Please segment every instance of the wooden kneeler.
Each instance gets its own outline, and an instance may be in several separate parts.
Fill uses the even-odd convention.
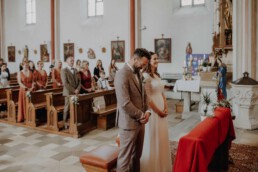
[[[91,151],[86,153],[80,157],[80,161],[87,172],[111,172],[112,169],[116,167],[117,159],[119,151],[119,148],[114,146],[106,145],[102,145]]]

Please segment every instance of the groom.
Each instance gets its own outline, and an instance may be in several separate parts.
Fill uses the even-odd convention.
[[[115,86],[117,101],[117,115],[116,120],[119,128],[120,140],[120,148],[117,163],[117,172],[140,172],[140,159],[142,152],[144,136],[145,123],[147,123],[150,115],[148,108],[145,91],[143,86],[141,77],[140,70],[146,67],[150,59],[150,55],[147,49],[139,48],[134,51],[134,53],[129,62],[125,64],[123,68],[118,71],[115,78]]]

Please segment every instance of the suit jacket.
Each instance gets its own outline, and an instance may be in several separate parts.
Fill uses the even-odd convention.
[[[76,89],[80,90],[81,85],[80,81],[80,77],[78,76],[77,71],[78,70],[74,69],[74,75],[67,67],[61,70],[61,77],[63,85],[63,94],[64,96],[68,96],[74,94]]]
[[[148,108],[147,100],[147,96],[146,96],[143,84],[141,82],[142,78],[139,78],[140,82],[140,84],[137,80],[135,75],[131,69],[126,63],[123,68],[118,71],[115,77],[115,83],[114,81],[115,86],[117,101],[117,112],[116,121],[119,127],[119,128],[126,129],[136,129],[136,128],[141,126],[141,124],[138,120],[142,117],[142,115]]]

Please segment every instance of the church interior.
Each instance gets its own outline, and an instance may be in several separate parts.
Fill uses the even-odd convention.
[[[116,161],[119,148],[119,129],[116,125],[117,101],[114,81],[116,72],[125,66],[137,48],[144,48],[158,55],[158,72],[164,86],[164,93],[168,106],[168,113],[167,117],[169,142],[171,152],[172,168],[174,172],[197,171],[203,168],[207,171],[253,172],[258,171],[258,14],[258,0],[252,0],[125,0],[15,0],[0,0],[0,121],[0,172],[79,172],[116,171]],[[90,91],[83,86],[84,92],[70,95],[68,125],[62,121],[65,101],[60,75],[61,70],[68,67],[66,60],[74,56],[74,67],[77,71],[90,73]],[[108,84],[104,89],[99,75],[96,80],[95,70],[100,64]],[[38,69],[37,80],[33,78],[29,82],[23,74],[27,67],[32,76]],[[28,82],[38,85],[33,89],[28,89],[23,82]],[[47,74],[43,85],[38,79],[42,72]],[[54,71],[59,71],[59,81]],[[115,73],[111,69],[115,65]],[[20,117],[20,111],[25,112]]]

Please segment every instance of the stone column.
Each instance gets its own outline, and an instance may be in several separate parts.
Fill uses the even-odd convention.
[[[257,0],[247,0],[243,1],[235,0],[233,2],[233,80],[242,77],[242,73],[246,71],[250,73],[251,77],[257,80],[258,79],[256,75],[258,68],[254,66],[258,63],[257,56],[257,19]]]

